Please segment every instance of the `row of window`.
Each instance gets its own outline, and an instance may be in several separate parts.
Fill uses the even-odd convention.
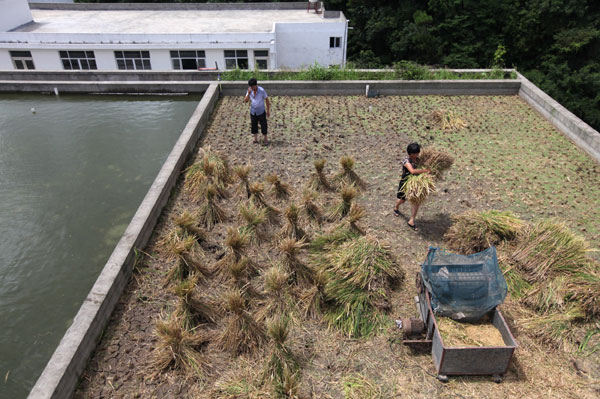
[[[204,50],[175,50],[170,52],[172,68],[176,70],[196,70],[200,68],[206,68],[206,56]],[[58,51],[64,70],[97,70],[97,66],[94,51]],[[114,51],[117,66],[119,70],[152,70],[149,51]],[[248,50],[224,50],[225,62],[226,69],[248,69]],[[36,69],[30,51],[9,51],[15,70]],[[268,69],[268,50],[254,50],[254,61],[258,69]]]

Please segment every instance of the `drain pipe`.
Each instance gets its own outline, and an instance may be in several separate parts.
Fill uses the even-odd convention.
[[[346,65],[347,45],[348,37],[348,28],[349,20],[347,19],[345,19],[345,28],[344,39],[343,58],[343,66],[345,69]]]

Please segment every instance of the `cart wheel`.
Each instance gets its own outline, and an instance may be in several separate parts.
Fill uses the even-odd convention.
[[[499,384],[500,383],[503,381],[503,375],[498,374],[494,374],[492,377],[492,379],[494,382]]]
[[[422,293],[423,291],[423,286],[421,274],[420,272],[417,272],[415,278],[415,283],[417,290],[418,293]]]
[[[443,374],[438,374],[437,377],[438,380],[443,383],[447,383],[449,380],[448,376]]]

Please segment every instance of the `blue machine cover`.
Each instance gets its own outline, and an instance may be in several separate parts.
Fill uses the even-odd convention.
[[[499,267],[495,247],[492,246],[484,251],[470,255],[461,255],[449,253],[440,248],[430,247],[426,262],[422,265],[421,274],[425,286],[431,296],[431,302],[433,310],[436,315],[444,316],[463,321],[476,321],[503,302],[507,293],[507,284]]]

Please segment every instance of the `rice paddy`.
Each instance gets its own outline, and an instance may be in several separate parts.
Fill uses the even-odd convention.
[[[207,199],[206,188],[216,180],[188,185],[186,173],[140,263],[80,384],[76,398],[117,397],[252,398],[306,397],[322,398],[453,397],[595,398],[600,387],[593,366],[585,373],[573,366],[574,358],[596,359],[599,334],[594,333],[594,321],[585,319],[599,304],[590,300],[598,281],[590,268],[573,272],[551,266],[542,284],[553,284],[551,292],[525,274],[527,268],[508,261],[502,263],[511,291],[503,309],[520,346],[502,384],[496,385],[487,377],[456,377],[446,385],[437,382],[431,354],[414,354],[400,344],[400,335],[394,328],[394,318],[415,315],[413,278],[430,245],[446,246],[444,235],[453,223],[452,217],[471,210],[489,212],[472,232],[473,242],[496,242],[503,262],[530,227],[550,216],[567,222],[570,230],[597,248],[599,230],[593,220],[600,220],[600,167],[579,151],[517,97],[430,97],[373,98],[343,97],[272,97],[271,146],[250,145],[247,112],[235,98],[222,98],[201,145],[218,154],[225,154],[230,177],[218,178],[225,190],[214,199],[226,216],[211,227],[198,225],[209,234],[193,243],[194,255],[208,267],[203,278],[193,272],[176,281],[199,280],[193,294],[165,277],[178,258],[164,247],[171,234],[181,234],[183,227],[175,222],[175,216],[199,211]],[[454,155],[454,165],[436,182],[436,191],[425,200],[418,217],[419,233],[406,228],[404,217],[396,218],[391,212],[407,143],[414,141]],[[212,323],[199,313],[193,333],[203,331],[198,371],[171,363],[161,371],[133,372],[148,367],[159,338],[155,333],[156,321],[175,314],[189,296],[201,294],[216,320]],[[353,187],[357,194],[341,197],[340,181],[359,184],[341,176],[343,156],[352,159],[351,169],[366,185]],[[429,117],[434,110],[451,110],[463,123],[444,130]],[[289,197],[277,196],[275,185],[265,179],[274,174],[289,187]],[[556,279],[568,273],[584,288],[579,293]],[[210,165],[201,172],[219,176]],[[306,238],[295,235],[295,228],[304,230]],[[193,162],[200,163],[204,157],[201,151]],[[593,259],[596,252],[584,252]]]

